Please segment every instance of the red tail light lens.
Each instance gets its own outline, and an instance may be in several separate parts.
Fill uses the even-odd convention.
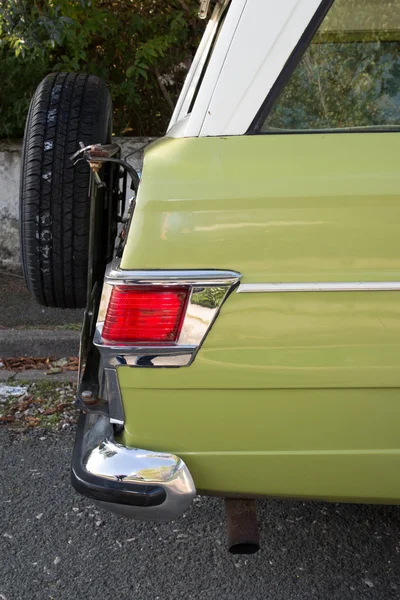
[[[108,342],[133,345],[137,344],[162,343],[173,343],[178,340],[184,317],[189,292],[188,288],[150,287],[128,287],[115,286],[112,291],[102,332],[102,339]]]

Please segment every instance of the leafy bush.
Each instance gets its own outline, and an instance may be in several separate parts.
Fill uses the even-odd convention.
[[[114,102],[114,133],[125,135],[160,135],[164,133],[183,80],[202,33],[203,23],[196,18],[198,0],[3,0],[0,4],[0,74],[2,81],[0,96],[0,137],[21,136],[30,99],[37,85],[46,74],[53,71],[79,71],[98,75],[106,79]]]

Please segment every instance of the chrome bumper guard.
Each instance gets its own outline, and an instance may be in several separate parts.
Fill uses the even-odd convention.
[[[126,447],[115,441],[109,418],[101,414],[89,413],[81,413],[74,447],[71,474],[72,485],[77,492],[94,500],[103,508],[130,518],[157,521],[167,521],[176,519],[188,508],[196,493],[194,482],[186,465],[180,458],[172,454]]]

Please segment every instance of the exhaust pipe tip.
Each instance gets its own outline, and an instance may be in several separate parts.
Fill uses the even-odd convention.
[[[252,542],[243,543],[235,544],[231,545],[228,549],[231,554],[236,555],[249,555],[254,554],[258,552],[260,548],[259,544]]]
[[[226,498],[225,502],[227,522],[228,551],[232,554],[253,554],[259,551],[260,545],[259,531],[256,512],[256,505],[254,500],[244,499]]]

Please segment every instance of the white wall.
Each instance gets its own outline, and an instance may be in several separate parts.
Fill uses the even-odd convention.
[[[20,262],[19,249],[18,222],[19,216],[19,189],[20,163],[22,142],[0,142],[0,265],[13,268],[18,267]],[[128,162],[138,170],[142,168],[143,152],[145,146],[154,138],[114,138],[112,139],[122,147],[122,158],[128,157]]]
[[[12,263],[19,262],[18,218],[18,204],[21,143],[12,143],[6,144],[2,143],[0,146],[0,263]]]

